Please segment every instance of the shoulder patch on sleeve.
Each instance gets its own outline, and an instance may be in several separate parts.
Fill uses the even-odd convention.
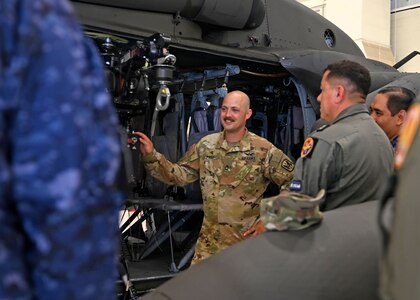
[[[281,165],[282,168],[289,172],[292,172],[294,169],[294,163],[290,160],[286,158],[282,160]]]
[[[306,157],[310,158],[312,151],[316,145],[317,139],[310,137],[308,137],[305,141],[302,147],[301,154],[301,158]]]

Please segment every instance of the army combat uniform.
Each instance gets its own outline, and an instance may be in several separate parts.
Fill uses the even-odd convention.
[[[117,260],[119,235],[118,226],[118,212],[124,198],[114,184],[118,173],[121,147],[117,129],[118,120],[111,100],[106,92],[103,64],[92,42],[85,37],[68,1],[61,0],[0,0],[0,275],[0,299],[72,299],[116,299]]]
[[[241,141],[235,145],[228,145],[223,132],[209,135],[201,139],[197,144],[193,145],[183,158],[176,164],[170,162],[161,154],[156,152],[144,157],[145,166],[151,175],[166,183],[182,186],[199,179],[203,198],[204,221],[196,247],[195,260],[203,259],[244,239],[242,234],[257,222],[259,215],[259,205],[263,194],[270,180],[280,186],[290,181],[293,175],[294,164],[285,154],[265,139],[247,131]]]
[[[308,137],[303,146],[301,156],[297,161],[294,177],[292,182],[296,189],[307,195],[314,196],[322,189],[326,189],[326,199],[321,205],[321,210],[329,210],[341,206],[379,199],[383,187],[392,171],[393,151],[388,139],[382,130],[369,115],[367,108],[364,104],[358,104],[350,107],[341,112],[331,126],[324,125]]]

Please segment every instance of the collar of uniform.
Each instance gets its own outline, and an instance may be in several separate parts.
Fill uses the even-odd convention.
[[[334,124],[350,116],[356,115],[357,114],[364,113],[369,114],[369,112],[365,104],[355,104],[343,110],[337,117],[333,123]]]
[[[242,152],[251,150],[250,135],[249,131],[246,128],[246,131],[244,135],[240,141],[238,145],[231,148],[228,144],[224,137],[224,131],[220,133],[219,139],[217,143],[217,148],[221,148],[227,151],[240,151]]]
[[[393,149],[394,151],[395,152],[397,144],[398,144],[399,136],[396,136],[395,138],[390,141]]]

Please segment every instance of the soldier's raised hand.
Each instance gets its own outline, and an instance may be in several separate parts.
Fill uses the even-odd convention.
[[[145,156],[152,153],[154,149],[154,147],[153,143],[148,136],[140,132],[134,132],[134,134],[138,135],[140,138],[140,146],[139,146],[141,154],[144,156]]]

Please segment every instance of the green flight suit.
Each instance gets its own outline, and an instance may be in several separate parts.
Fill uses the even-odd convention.
[[[244,239],[242,234],[257,222],[259,218],[259,205],[264,192],[271,181],[280,186],[290,181],[293,176],[294,164],[282,151],[278,149],[267,140],[247,131],[241,141],[235,145],[229,146],[222,132],[206,136],[190,148],[183,158],[177,163],[171,163],[161,154],[157,152],[144,157],[145,167],[152,176],[168,184],[182,186],[199,179],[203,198],[204,220],[196,246],[194,261],[203,259]]]
[[[303,147],[301,156],[296,163],[296,168],[293,180],[301,185],[301,192],[315,197],[320,189],[326,189],[325,201],[321,204],[321,210],[329,210],[341,206],[379,199],[389,176],[392,172],[393,158],[393,151],[388,138],[383,131],[373,120],[364,104],[356,104],[342,111],[330,126],[324,126],[311,134],[312,146]]]

